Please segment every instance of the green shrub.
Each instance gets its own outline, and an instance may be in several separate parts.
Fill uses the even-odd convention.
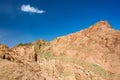
[[[102,77],[106,77],[106,73],[105,69],[104,69],[98,65],[94,64],[93,64],[89,66],[91,67],[89,68],[93,69],[91,70],[97,74],[101,75]]]
[[[52,54],[51,50],[45,50],[45,51],[41,53],[41,57],[44,57],[46,59],[51,59],[52,58]]]
[[[103,77],[106,77],[106,73],[105,69],[100,66],[96,64],[92,64],[85,62],[82,64],[89,69],[96,74],[97,74]]]
[[[16,47],[21,46],[32,46],[34,44],[30,43],[19,43],[21,44],[17,44]]]

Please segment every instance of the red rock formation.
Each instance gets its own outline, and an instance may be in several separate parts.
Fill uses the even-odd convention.
[[[119,80],[120,78],[120,31],[115,30],[111,28],[107,21],[101,21],[84,30],[64,36],[60,37],[57,38],[50,42],[50,43],[43,40],[38,40],[32,43],[28,44],[21,44],[12,48],[8,48],[7,46],[0,44],[0,80]]]
[[[87,62],[100,65],[102,67],[111,72],[120,74],[120,42],[120,31],[114,30],[111,28],[107,21],[101,21],[91,26],[87,29],[83,30],[82,31],[67,35],[68,36],[59,37],[54,40],[51,42],[53,53],[53,55],[58,56],[64,55],[72,57],[80,58],[81,60],[81,62]]]

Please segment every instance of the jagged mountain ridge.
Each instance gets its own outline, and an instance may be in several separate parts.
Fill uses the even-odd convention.
[[[100,21],[86,29],[75,33],[70,34],[66,36],[59,37],[50,42],[47,42],[43,40],[38,40],[32,43],[28,44],[24,44],[18,45],[10,49],[4,45],[0,45],[0,56],[1,60],[0,61],[1,65],[4,61],[9,64],[5,64],[13,66],[16,65],[15,68],[18,72],[18,77],[14,74],[8,74],[7,76],[11,75],[5,79],[1,76],[3,76],[0,72],[0,79],[8,80],[27,80],[25,79],[32,80],[119,80],[120,76],[120,31],[114,30],[110,26],[107,21]],[[0,67],[0,70],[4,70],[2,71],[8,73],[5,69],[4,67]],[[14,72],[14,70],[10,68],[8,71]],[[28,77],[31,75],[34,76],[33,79]],[[21,74],[19,73],[19,69],[21,70]],[[19,76],[22,75],[20,79]],[[37,70],[37,72],[33,72]],[[30,72],[27,74],[25,73]],[[20,65],[20,67],[17,66]],[[14,76],[14,78],[11,77]],[[27,68],[24,67],[29,67]]]

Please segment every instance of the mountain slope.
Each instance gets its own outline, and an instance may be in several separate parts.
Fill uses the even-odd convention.
[[[20,44],[12,48],[8,48],[7,46],[0,44],[0,72],[0,80],[120,80],[120,31],[115,30],[111,28],[107,21],[100,21],[86,29],[81,31],[64,36],[59,37],[50,42],[46,42],[45,40],[38,40],[32,43],[22,44]]]
[[[120,74],[120,42],[120,31],[114,30],[113,30],[107,22],[108,21],[101,21],[92,26],[87,29],[83,30],[79,32],[74,33],[66,36],[60,37],[56,39],[51,42],[53,53],[53,55],[57,56],[64,55],[68,56],[73,57],[79,58],[81,62],[88,62],[90,63],[99,65],[107,70],[112,72],[115,73]]]

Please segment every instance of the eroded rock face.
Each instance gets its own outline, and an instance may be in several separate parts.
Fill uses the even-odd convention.
[[[120,31],[114,30],[110,26],[107,21],[101,21],[84,30],[82,30],[78,32],[70,34],[66,36],[59,37],[50,42],[47,42],[43,40],[38,40],[32,43],[26,44],[21,44],[16,46],[12,48],[8,48],[7,46],[0,44],[0,80],[119,80],[120,78]]]
[[[9,48],[5,45],[0,44],[0,50],[3,49],[7,49]]]
[[[31,61],[35,61],[35,55],[34,46],[32,45],[20,45],[22,46],[17,46],[11,49],[16,53],[17,57],[18,56],[25,59],[26,60]]]
[[[42,57],[44,57],[44,54],[48,53],[50,49],[50,43],[44,40],[40,39],[41,40],[36,40],[33,44],[36,58],[36,61],[40,62]]]
[[[120,74],[120,71],[118,71],[120,68],[120,31],[114,30],[113,30],[107,22],[108,21],[101,21],[91,26],[87,29],[83,30],[79,32],[74,33],[66,36],[60,37],[56,39],[51,42],[53,53],[53,55],[58,56],[64,55],[73,57],[80,58],[81,62],[87,62],[100,65],[101,66],[107,70],[112,72]]]
[[[9,60],[10,61],[14,61],[14,57],[11,55],[15,55],[15,53],[10,49],[6,46],[1,44],[0,44],[0,58]]]
[[[5,60],[0,59],[0,72],[1,70],[0,75],[0,79],[3,80],[106,80],[100,76],[99,76],[95,74],[90,71],[87,70],[81,66],[74,64],[70,63],[69,65],[68,63],[57,60],[48,60],[50,61],[45,60],[45,59],[40,62],[42,63],[34,63],[28,62],[23,64],[19,63],[16,63]]]

